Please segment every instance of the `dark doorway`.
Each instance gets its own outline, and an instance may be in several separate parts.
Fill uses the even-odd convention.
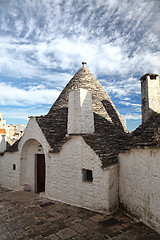
[[[37,177],[37,190],[38,194],[40,192],[44,192],[45,190],[45,155],[43,154],[37,154],[36,157],[37,155],[36,159],[36,163],[37,175],[36,173]]]

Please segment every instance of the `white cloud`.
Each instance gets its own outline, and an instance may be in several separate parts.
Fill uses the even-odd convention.
[[[137,113],[133,114],[127,113],[129,114],[123,114],[122,117],[127,120],[137,120],[141,119],[141,114],[135,114]]]
[[[127,100],[129,96],[133,94],[136,95],[140,95],[140,83],[139,79],[131,77],[127,78],[119,77],[118,75],[118,80],[116,80],[112,81],[112,79],[108,80],[103,80],[104,83],[103,83],[107,93],[110,94],[114,95],[114,96],[119,98],[123,100],[124,98],[124,96]]]
[[[86,4],[83,0],[75,1],[67,1],[63,2],[56,0],[53,5],[51,1],[41,1],[38,3],[33,0],[22,4],[15,0],[11,9],[13,21],[15,27],[16,34],[11,36],[4,43],[4,37],[0,37],[1,48],[4,57],[0,62],[0,68],[17,75],[32,77],[33,76],[39,76],[39,72],[43,73],[49,67],[58,68],[62,70],[70,70],[75,68],[75,66],[79,66],[82,60],[87,60],[91,70],[96,74],[102,73],[107,74],[119,74],[140,73],[144,73],[148,70],[159,72],[160,56],[159,52],[153,52],[152,45],[159,46],[159,31],[160,27],[157,23],[159,16],[153,1],[149,3],[144,0],[138,2],[130,1],[124,1],[111,0],[98,2],[90,1]],[[150,26],[154,11],[154,20],[157,16],[157,21],[152,21],[153,32],[146,25]],[[11,29],[9,20],[7,29]],[[2,29],[4,30],[4,24]]]
[[[107,75],[113,75],[117,74],[121,75],[136,74],[142,74],[148,72],[154,72],[158,73],[160,64],[160,56],[159,52],[157,53],[147,52],[136,54],[130,59],[127,54],[123,52],[123,48],[121,46],[117,46],[111,43],[101,44],[98,45],[96,41],[93,41],[79,38],[70,40],[66,37],[53,40],[48,44],[44,42],[37,43],[36,45],[32,44],[17,44],[12,42],[4,43],[4,39],[0,38],[1,48],[1,53],[2,57],[0,60],[0,68],[2,72],[7,72],[14,75],[18,77],[34,77],[43,76],[43,74],[46,79],[46,73],[48,68],[58,69],[64,71],[74,69],[78,67],[82,61],[87,61],[89,67],[92,72],[96,75],[102,74]]]
[[[124,106],[129,107],[128,110],[130,110],[131,113],[131,110],[133,115],[133,112],[140,113],[141,111],[141,104],[134,103],[131,101],[127,101],[123,100],[125,101],[119,101],[118,103],[123,105]]]
[[[50,104],[54,103],[54,102],[60,93],[60,91],[52,89],[51,90],[47,89],[43,88],[45,87],[40,86],[36,88],[31,88],[28,90],[20,89],[4,83],[0,83],[0,87],[1,91],[0,93],[1,105],[10,105],[23,106],[27,105],[46,104]]]

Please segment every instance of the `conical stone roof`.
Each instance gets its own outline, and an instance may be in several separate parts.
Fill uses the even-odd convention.
[[[120,128],[126,131],[127,131],[127,129],[124,121],[121,117],[113,103],[108,95],[102,86],[99,82],[93,75],[90,71],[86,66],[87,65],[83,63],[82,67],[74,76],[69,82],[63,90],[58,98],[51,108],[48,114],[52,114],[55,110],[63,108],[68,108],[68,100],[69,92],[70,92],[76,89],[83,88],[91,91],[92,93],[93,112],[100,115],[101,116]]]
[[[68,96],[70,92],[76,89],[83,88],[92,91],[92,98],[94,118],[95,132],[92,134],[81,134],[86,143],[91,147],[100,158],[102,163],[102,167],[106,167],[113,164],[117,163],[118,159],[117,157],[119,153],[123,150],[128,143],[129,135],[125,132],[126,128],[124,123],[121,117],[116,108],[102,86],[89,70],[86,67],[84,63],[82,67],[69,82],[51,108],[48,114],[44,116],[36,117],[36,120],[40,127],[43,133],[51,148],[52,153],[59,152],[62,146],[66,141],[73,136],[67,135],[68,109]]]

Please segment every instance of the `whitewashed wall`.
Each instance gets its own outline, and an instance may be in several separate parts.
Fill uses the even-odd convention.
[[[36,168],[35,164],[36,158],[36,154],[45,154],[45,163],[47,166],[48,156],[48,152],[50,148],[50,147],[43,134],[39,126],[34,117],[31,117],[26,129],[22,139],[20,142],[19,147],[19,151],[21,152],[20,163],[20,186],[24,186],[25,184],[29,185],[31,191],[34,192],[36,191]],[[46,179],[47,177],[47,171],[46,173]],[[43,147],[38,147],[41,145]]]
[[[79,88],[81,89],[78,89],[69,93],[68,115],[68,134],[74,134],[89,133],[93,133],[94,131],[94,117],[92,107],[92,96],[91,91],[89,91],[85,89]]]
[[[97,211],[102,212],[109,212],[117,207],[118,197],[117,184],[118,186],[117,177],[117,166],[115,165],[103,171],[101,167],[101,162],[99,158],[95,153],[85,142],[81,136],[75,136],[64,144],[60,152],[60,153],[50,155],[50,160],[48,163],[47,170],[48,176],[46,184],[46,195],[51,198],[55,200]],[[93,174],[93,182],[86,182],[82,180],[82,169],[92,170]]]
[[[19,152],[15,152],[13,153],[5,153],[4,156],[0,156],[0,184],[5,187],[11,189],[19,190],[19,173],[20,161],[19,163],[20,156]],[[16,170],[13,170],[13,164],[17,165],[16,166]]]
[[[46,164],[47,166],[48,152],[50,148],[50,147],[36,121],[35,118],[31,118],[26,128],[23,136],[19,143],[18,147],[18,151],[10,153],[8,152],[5,153],[4,156],[0,156],[0,184],[5,187],[12,189],[18,190],[23,188],[24,184],[29,184],[31,187],[31,191],[35,191],[35,154],[45,154],[45,158]],[[13,168],[13,164],[16,164],[16,168],[14,171]],[[37,146],[42,145],[41,149]]]
[[[48,152],[50,148],[50,147],[41,130],[37,122],[34,117],[31,117],[26,128],[23,136],[19,144],[18,148],[20,152],[21,152],[24,145],[28,140],[34,139],[38,141],[43,147],[44,151],[44,153],[47,157],[48,153]]]
[[[120,162],[119,186],[120,201],[127,210],[133,215],[140,219],[145,223],[155,229],[160,233],[160,150],[155,148],[153,149],[145,148],[143,149],[134,149],[126,153],[120,154],[119,160]]]

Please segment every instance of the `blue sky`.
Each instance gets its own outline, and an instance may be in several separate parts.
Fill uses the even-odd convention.
[[[0,110],[6,119],[8,124],[13,123],[26,124],[28,120],[28,116],[36,116],[46,114],[66,84],[81,67],[81,62],[86,60],[87,66],[90,70],[100,82],[116,106],[121,115],[126,119],[129,131],[135,129],[141,122],[141,110],[140,77],[149,71],[160,75],[160,0],[88,0],[90,1],[81,0],[0,0],[0,100]]]

